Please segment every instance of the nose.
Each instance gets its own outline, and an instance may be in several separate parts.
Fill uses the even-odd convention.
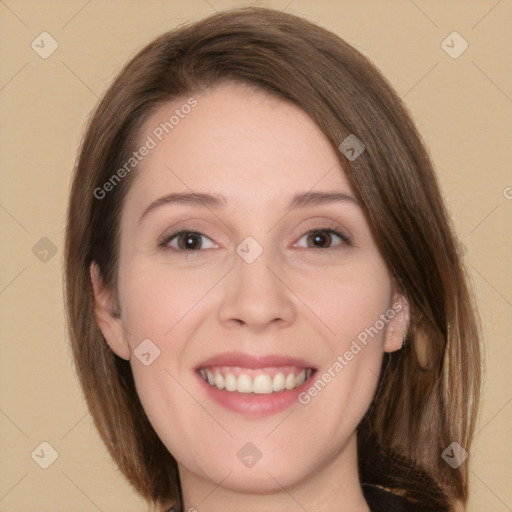
[[[271,326],[282,327],[293,324],[297,313],[295,296],[292,290],[276,255],[272,256],[270,251],[263,250],[262,254],[250,264],[235,253],[234,267],[227,276],[223,283],[221,301],[218,311],[219,320],[225,325],[230,327],[237,326],[245,326],[255,332],[261,331]]]

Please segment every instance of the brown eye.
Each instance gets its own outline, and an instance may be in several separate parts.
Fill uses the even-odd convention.
[[[298,245],[304,247],[300,242],[304,240],[307,248],[314,248],[327,249],[336,246],[338,246],[347,241],[345,236],[330,229],[320,229],[311,231],[306,234],[299,240]]]
[[[201,237],[198,233],[194,233],[186,233],[182,234],[177,237],[178,243],[178,248],[184,250],[196,250],[200,249],[201,243]]]
[[[307,240],[311,245],[309,246],[324,248],[331,246],[331,234],[326,231],[316,231],[318,232],[313,232],[309,234]]]
[[[207,237],[201,233],[190,231],[181,231],[169,237],[166,245],[175,250],[180,251],[198,251],[204,249],[214,248],[215,244]]]

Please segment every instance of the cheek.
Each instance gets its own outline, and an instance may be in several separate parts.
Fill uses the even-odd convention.
[[[190,424],[183,418],[191,418],[198,414],[198,405],[187,390],[191,362],[187,358],[189,341],[194,335],[199,316],[203,315],[204,302],[201,300],[215,282],[215,275],[194,280],[191,272],[177,272],[169,267],[143,264],[131,265],[123,275],[123,287],[119,289],[125,332],[132,351],[132,356],[130,361],[136,388],[144,410],[151,424],[170,452],[180,454],[181,458],[191,464],[188,452],[182,453],[182,445],[190,436]],[[193,445],[193,440],[185,443],[188,448]]]
[[[322,325],[325,343],[318,348],[325,354],[324,363],[312,385],[303,396],[302,405],[315,411],[328,410],[331,421],[327,422],[332,430],[328,434],[335,437],[355,429],[371,402],[377,386],[384,350],[384,338],[388,328],[390,317],[383,321],[381,315],[385,315],[391,305],[392,286],[386,268],[376,259],[371,261],[362,259],[337,272],[329,271],[316,272],[316,279],[304,274],[296,285],[301,297],[307,297],[306,303],[318,318],[317,325]],[[331,407],[336,403],[338,407]]]
[[[201,416],[202,410],[187,389],[190,376],[190,341],[203,320],[207,317],[208,293],[224,274],[213,269],[207,272],[199,268],[183,270],[177,270],[168,265],[157,265],[139,261],[128,266],[122,274],[122,285],[119,293],[126,336],[132,350],[131,366],[137,391],[146,414],[157,433],[171,453],[181,454],[182,460],[187,460],[190,454],[182,452],[182,443],[191,436],[189,422],[182,419],[194,417],[199,414],[201,424],[205,419]],[[193,438],[186,446],[193,445]]]
[[[124,324],[132,344],[141,338],[167,339],[172,336],[173,329],[201,304],[201,302],[222,274],[214,270],[207,272],[197,269],[183,270],[164,265],[133,264],[123,275],[123,285],[120,289],[120,299],[122,307]]]
[[[378,321],[380,316],[390,307],[391,289],[391,283],[386,269],[379,259],[375,258],[366,260],[352,261],[348,265],[335,268],[315,269],[309,272],[304,272],[297,276],[295,288],[297,295],[311,311],[317,319],[316,323],[324,326],[323,332],[330,341],[330,345],[338,351],[349,347],[351,341],[362,335]],[[386,330],[381,328],[374,338],[381,341]],[[382,348],[381,344],[374,342],[378,350]]]

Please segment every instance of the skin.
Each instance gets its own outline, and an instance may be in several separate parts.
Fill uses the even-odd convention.
[[[288,209],[292,195],[309,191],[338,192],[353,196],[336,153],[318,127],[303,111],[288,103],[242,84],[226,83],[195,96],[199,104],[146,156],[138,168],[121,213],[118,305],[102,282],[96,265],[91,267],[97,321],[111,349],[120,357],[130,360],[139,396],[148,417],[160,438],[178,462],[185,504],[200,511],[334,511],[368,511],[357,475],[356,429],[375,393],[383,353],[401,348],[409,311],[405,299],[397,292],[360,207],[351,200]],[[395,304],[402,309],[306,406],[298,403],[282,412],[258,419],[227,409],[206,397],[192,369],[207,358],[230,350],[252,354],[279,354],[306,359],[323,374],[362,332]],[[171,204],[151,209],[139,220],[148,205],[168,193],[189,192],[224,194],[227,204],[221,208]],[[204,233],[195,251],[170,252],[159,247],[158,238],[173,228]],[[146,121],[141,141],[185,103],[183,99],[161,107]],[[263,247],[263,253],[249,265],[234,250],[249,235]],[[160,355],[147,367],[132,352],[147,337],[160,349]],[[351,238],[348,244],[335,235],[318,249],[307,233],[325,228],[338,230]],[[250,440],[263,455],[253,468],[246,468],[236,454]],[[121,312],[120,319],[111,315],[117,304]]]

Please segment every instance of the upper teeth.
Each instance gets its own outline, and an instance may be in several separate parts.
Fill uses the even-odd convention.
[[[241,373],[237,376],[228,370],[221,373],[218,369],[201,369],[199,373],[203,379],[211,385],[221,390],[232,392],[266,394],[287,390],[291,390],[303,384],[305,380],[311,376],[313,370],[309,369],[302,369],[297,374],[294,372],[286,373],[279,371],[273,377],[264,371],[253,377],[245,373]]]

